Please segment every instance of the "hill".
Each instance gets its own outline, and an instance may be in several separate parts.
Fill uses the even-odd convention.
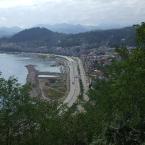
[[[49,41],[54,41],[62,35],[63,34],[56,33],[49,30],[45,28],[35,27],[37,28],[26,29],[16,34],[9,39],[9,41],[16,42],[27,42],[42,41],[42,42]]]
[[[128,27],[120,29],[104,30],[99,30],[82,33],[76,34],[66,34],[54,32],[49,30],[45,28],[36,27],[36,28],[27,29],[20,32],[16,34],[10,38],[0,40],[0,50],[5,50],[3,51],[9,50],[13,51],[14,50],[21,51],[42,52],[47,52],[71,55],[75,54],[80,53],[84,50],[93,49],[91,48],[96,48],[96,49],[102,46],[109,47],[118,47],[122,45],[125,45],[129,47],[131,46],[135,46],[136,45],[135,36],[136,36],[134,27]]]
[[[98,47],[103,46],[101,45],[106,46],[113,47],[123,45],[121,44],[126,44],[128,46],[135,46],[135,29],[132,27],[128,27],[120,29],[104,30],[99,30],[83,33],[78,34],[74,35],[68,35],[66,39],[63,41],[62,41],[61,45],[64,47],[69,46],[80,45],[84,45]]]
[[[5,37],[9,37],[21,31],[22,29],[18,27],[9,27],[11,28],[5,27],[0,27],[0,38]]]
[[[51,25],[47,24],[49,25],[45,24],[47,25],[42,24],[37,26],[42,27],[44,27],[52,31],[60,33],[71,34],[75,34],[82,33],[98,29],[97,27],[93,26],[80,25],[80,24],[75,25],[71,24],[63,23],[61,24],[57,24]]]
[[[115,28],[119,28],[117,29],[124,27],[120,25],[114,25],[104,24],[100,24],[95,26],[89,25],[73,24],[65,23],[61,23],[59,24],[40,24],[36,26],[39,27],[44,27],[52,31],[60,33],[71,34],[85,33],[86,32],[98,30],[106,30]]]

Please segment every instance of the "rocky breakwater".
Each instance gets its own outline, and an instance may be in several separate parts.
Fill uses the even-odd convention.
[[[31,90],[30,95],[33,97],[41,97],[42,96],[41,91],[39,85],[39,79],[38,78],[39,72],[36,70],[34,65],[27,65],[26,67],[28,71],[27,80],[27,85],[28,83],[31,87]]]

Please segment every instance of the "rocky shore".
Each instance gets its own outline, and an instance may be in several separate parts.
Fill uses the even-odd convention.
[[[30,93],[32,97],[40,97],[41,95],[41,91],[39,85],[39,79],[38,78],[39,72],[36,70],[34,65],[27,65],[26,67],[28,71],[27,80],[27,84],[30,84],[32,88],[31,87],[31,92]]]
[[[65,90],[66,81],[65,76],[63,71],[61,71],[61,73],[42,72],[38,71],[35,67],[35,65],[30,65],[32,64],[26,66],[26,67],[28,71],[27,80],[27,84],[30,84],[32,90],[31,90],[30,94],[32,97],[36,97],[41,98],[45,100],[47,100],[54,99],[53,96],[57,96],[55,98],[57,98],[64,97],[64,96],[66,89]]]

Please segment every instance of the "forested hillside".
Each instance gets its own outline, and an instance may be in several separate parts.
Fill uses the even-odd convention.
[[[7,51],[20,51],[39,52],[43,52],[58,53],[66,55],[73,55],[72,53],[73,51],[77,53],[77,49],[81,47],[81,51],[90,49],[94,48],[96,49],[103,46],[108,47],[113,47],[113,48],[125,45],[129,47],[136,46],[136,42],[135,38],[136,36],[134,27],[130,27],[119,29],[106,30],[94,31],[84,33],[76,34],[65,34],[53,32],[45,28],[41,28],[37,27],[38,28],[33,28],[24,30],[16,34],[10,38],[1,39],[0,42],[0,50]],[[58,50],[59,47],[59,52]]]
[[[33,41],[44,41],[42,42],[49,41],[54,41],[59,39],[61,34],[53,32],[45,28],[41,28],[37,27],[38,28],[33,28],[24,30],[16,34],[9,39],[9,41],[14,42],[29,42],[33,43]]]
[[[84,44],[96,47],[105,46],[113,47],[117,46],[121,46],[122,44],[126,44],[128,46],[134,46],[136,45],[135,36],[136,36],[134,27],[128,27],[126,28],[119,29],[105,30],[92,31],[90,32],[82,33],[74,35],[70,35],[62,41],[61,45],[64,47],[69,46],[83,45]]]
[[[1,78],[0,81],[0,144],[3,145],[144,145],[145,143],[145,72],[145,23],[143,23],[139,26],[137,26],[137,37],[138,47],[130,52],[125,48],[117,49],[118,54],[120,59],[113,61],[111,65],[101,67],[104,74],[104,78],[95,80],[93,85],[88,92],[89,99],[88,103],[78,99],[78,103],[84,107],[85,111],[83,112],[77,112],[77,104],[70,108],[66,108],[65,106],[59,107],[58,103],[51,102],[47,102],[37,99],[31,98],[28,93],[30,90],[29,86],[22,86],[18,85],[16,80],[10,79],[7,81]]]

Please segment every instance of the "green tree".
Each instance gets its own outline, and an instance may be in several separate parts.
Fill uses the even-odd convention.
[[[96,83],[89,93],[90,99],[89,105],[94,107],[94,111],[96,115],[96,120],[100,120],[98,128],[99,132],[96,134],[94,134],[94,140],[92,144],[98,144],[127,145],[142,145],[145,141],[145,110],[144,106],[145,104],[145,49],[144,44],[145,32],[144,34],[145,26],[143,22],[141,25],[137,27],[137,36],[140,48],[137,48],[129,52],[127,49],[118,49],[117,53],[118,52],[121,58],[119,61],[115,61],[108,67],[104,70],[106,75],[104,80],[96,80]]]

